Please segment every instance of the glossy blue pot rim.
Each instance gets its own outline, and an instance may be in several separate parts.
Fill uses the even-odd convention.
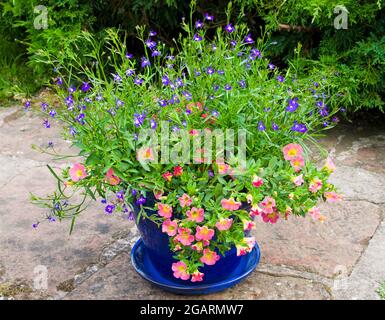
[[[241,259],[246,259],[255,252],[256,258],[251,268],[250,268],[244,273],[236,278],[232,278],[228,280],[221,281],[216,283],[212,283],[207,285],[194,285],[191,289],[194,291],[199,290],[212,289],[216,287],[224,286],[228,284],[237,283],[239,282],[253,272],[256,268],[259,262],[260,258],[260,248],[256,242],[255,245],[251,252],[246,255],[238,257]],[[180,290],[180,289],[188,291],[190,289],[186,281],[186,285],[173,285],[165,284],[155,280],[149,276],[140,268],[136,264],[134,256],[136,251],[139,246],[144,246],[142,239],[140,237],[137,241],[133,247],[130,255],[132,264],[138,274],[146,280],[152,283],[161,287],[166,287],[172,289]]]

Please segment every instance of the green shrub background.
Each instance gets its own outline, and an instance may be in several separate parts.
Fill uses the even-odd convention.
[[[383,0],[233,0],[233,15],[236,16],[243,10],[245,14],[244,18],[254,35],[266,34],[269,42],[269,55],[274,63],[282,67],[292,64],[296,65],[299,72],[298,77],[311,78],[313,74],[324,75],[330,79],[341,104],[351,111],[369,107],[384,111],[385,85],[385,13]],[[54,73],[41,59],[40,50],[45,49],[55,54],[70,54],[74,49],[80,53],[89,51],[77,39],[82,30],[91,31],[96,38],[102,38],[103,30],[113,27],[125,30],[128,34],[127,45],[133,53],[141,54],[135,34],[135,26],[145,24],[158,32],[160,39],[170,46],[174,45],[172,40],[181,31],[180,24],[183,17],[189,17],[189,1],[175,0],[98,0],[94,1],[72,0],[53,1],[15,0],[3,0],[0,5],[0,100],[5,98],[31,95],[48,82]],[[216,26],[226,23],[225,12],[229,1],[197,1],[197,13],[211,12],[215,17]],[[45,5],[48,10],[48,28],[44,30],[36,30],[32,24],[37,14],[33,12],[36,5]],[[333,11],[337,5],[343,5],[348,11],[348,29],[336,30],[332,24],[336,15]],[[284,25],[291,26],[291,30],[284,29]]]

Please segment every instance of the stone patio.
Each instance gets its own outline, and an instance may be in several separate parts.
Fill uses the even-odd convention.
[[[43,211],[29,203],[29,191],[41,195],[53,190],[55,182],[46,167],[47,162],[56,168],[65,165],[65,160],[53,162],[50,156],[41,154],[31,149],[32,143],[43,147],[52,140],[58,153],[71,155],[75,153],[60,136],[60,128],[55,122],[49,130],[43,127],[42,120],[31,112],[25,113],[21,107],[0,108],[0,244],[0,299],[187,299],[188,297],[169,294],[157,289],[138,276],[131,265],[129,253],[138,235],[132,222],[121,216],[105,217],[102,207],[94,202],[78,221],[73,236],[68,235],[68,222],[43,223],[35,230],[30,225],[42,217]],[[328,219],[322,224],[305,219],[292,217],[286,222],[281,221],[274,225],[258,223],[254,233],[260,245],[262,254],[261,262],[252,275],[240,284],[224,292],[195,298],[204,299],[379,299],[376,290],[381,282],[385,280],[385,125],[380,128],[369,125],[354,125],[342,124],[332,131],[321,142],[330,151],[338,167],[331,179],[345,195],[345,202],[335,205],[322,204],[322,210]],[[36,290],[34,285],[40,266],[48,268],[48,290]]]

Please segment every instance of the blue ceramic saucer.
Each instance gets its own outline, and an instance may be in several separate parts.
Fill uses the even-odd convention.
[[[246,255],[239,257],[239,264],[227,275],[225,279],[221,279],[220,281],[203,284],[198,282],[184,281],[173,277],[171,271],[169,276],[159,271],[154,264],[147,249],[144,245],[143,241],[139,239],[131,250],[131,260],[134,267],[141,277],[164,290],[173,293],[187,295],[192,295],[207,294],[221,291],[231,287],[240,282],[250,274],[256,267],[260,258],[260,251],[258,245],[256,244],[252,251]]]

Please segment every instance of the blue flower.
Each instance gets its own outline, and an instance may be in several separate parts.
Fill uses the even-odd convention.
[[[72,86],[71,85],[68,89],[68,92],[72,94],[72,93],[76,92],[76,87]]]
[[[229,32],[227,33],[232,33],[235,29],[233,25],[230,23],[224,27],[225,31]]]
[[[115,208],[115,205],[110,204],[106,206],[105,209],[106,214],[112,214]]]
[[[207,74],[211,75],[215,73],[215,71],[212,67],[208,67],[206,71]]]
[[[281,83],[283,83],[285,79],[283,76],[279,75],[277,77],[277,81]]]
[[[155,120],[153,119],[150,120],[150,125],[151,129],[155,130],[157,128],[157,124]]]
[[[120,191],[116,193],[116,197],[120,200],[124,200],[124,193],[125,195],[124,190],[120,190]]]
[[[151,56],[153,57],[160,56],[161,55],[160,51],[155,49],[154,51],[153,49]]]
[[[69,129],[69,132],[73,137],[76,133],[77,135],[77,132],[75,128],[71,126]]]
[[[275,69],[275,65],[271,63],[268,64],[268,69],[270,70],[274,70]]]
[[[132,189],[131,193],[133,197],[136,197],[137,193],[137,190],[136,189]]]
[[[134,80],[134,84],[139,85],[141,85],[142,84],[144,80],[140,78],[136,77]]]
[[[49,113],[52,118],[54,118],[57,113],[56,112],[53,108]]]
[[[50,121],[49,123],[48,119],[46,119],[43,121],[43,126],[44,124],[45,128],[50,128],[51,126]]]
[[[214,16],[207,13],[205,13],[204,16],[205,20],[209,21],[213,21],[214,20]]]
[[[116,99],[116,105],[118,108],[124,106],[124,102],[122,100],[118,99]]]
[[[83,92],[86,92],[90,90],[91,89],[91,85],[87,82],[83,82],[81,89]]]
[[[145,113],[139,114],[135,113],[134,116],[134,125],[137,127],[142,126],[146,117]]]
[[[156,42],[150,39],[149,39],[145,41],[146,46],[151,49],[155,48],[157,44]]]
[[[28,110],[30,108],[31,104],[31,103],[29,100],[25,102],[25,110]]]
[[[127,69],[125,73],[127,77],[128,76],[133,76],[135,74],[135,70],[133,69]]]
[[[158,35],[157,34],[157,32],[153,30],[150,30],[149,35],[151,37]]]
[[[47,104],[49,103],[44,102],[42,103],[41,104],[41,108],[42,112],[46,112],[47,109],[49,105]]]
[[[305,124],[301,124],[296,121],[294,121],[294,123],[291,129],[292,131],[296,131],[301,133],[305,133],[308,130]]]
[[[223,70],[219,70],[216,72],[220,75],[224,75],[224,71]]]
[[[193,40],[199,42],[203,40],[203,39],[199,34],[195,33],[193,37]]]
[[[195,76],[200,76],[201,74],[201,72],[199,70],[195,69],[194,68],[194,72]]]
[[[170,84],[170,81],[167,75],[164,75],[162,78],[162,84],[166,86]]]
[[[231,40],[230,43],[231,46],[234,47],[238,44],[237,43],[235,40]]]
[[[117,74],[112,74],[113,76],[114,81],[117,82],[121,82],[122,80],[122,78]]]
[[[150,61],[145,57],[142,57],[141,60],[141,67],[144,68],[151,65]]]
[[[266,128],[263,122],[261,121],[259,121],[258,126],[258,130],[261,131],[265,131]]]
[[[275,131],[279,130],[279,128],[277,124],[276,123],[272,123],[272,129]]]
[[[204,24],[203,23],[202,21],[198,20],[195,22],[195,28],[198,29],[202,28]]]
[[[246,87],[246,83],[245,80],[240,80],[238,83],[241,88],[245,88]]]
[[[163,99],[158,102],[161,107],[163,107],[167,106],[168,103],[167,100]]]
[[[261,57],[261,53],[258,49],[254,48],[250,50],[251,56],[260,58]]]
[[[228,91],[232,89],[232,86],[228,84],[224,84],[226,85],[224,87],[226,91]]]
[[[125,55],[126,58],[128,59],[132,59],[133,58],[133,54],[127,52]]]
[[[250,44],[254,43],[254,41],[251,36],[251,34],[249,34],[245,37],[244,41],[245,43]]]
[[[142,195],[139,195],[141,196],[137,199],[135,203],[137,204],[135,205],[141,206],[145,204],[147,199]]]
[[[326,106],[324,107],[319,110],[319,114],[323,117],[325,117],[329,115],[329,112],[327,107]]]
[[[291,112],[292,112],[296,111],[299,105],[297,101],[299,99],[297,98],[293,98],[295,99],[290,99],[289,102],[288,107],[287,105],[286,111]]]

